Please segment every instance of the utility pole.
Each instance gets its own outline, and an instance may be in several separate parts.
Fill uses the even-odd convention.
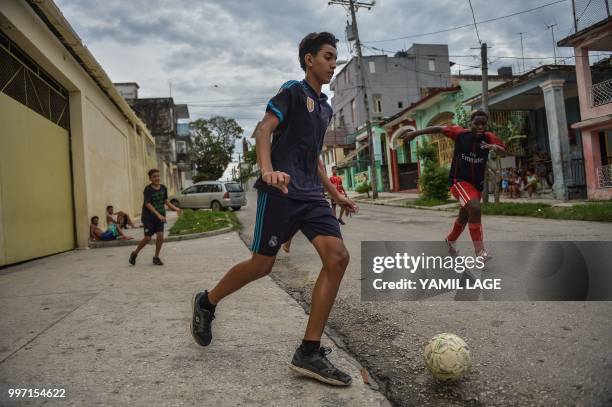
[[[480,47],[481,51],[482,89],[482,109],[485,113],[489,113],[488,81],[488,48],[486,42],[483,42]],[[485,176],[483,192],[483,203],[489,203],[488,181],[489,177],[488,170],[488,165],[485,171]]]
[[[242,154],[238,153],[238,178],[239,184],[243,189],[242,176],[242,168],[241,155]]]
[[[357,49],[357,61],[363,95],[366,118],[366,129],[368,137],[368,143],[371,169],[370,180],[373,200],[378,198],[374,147],[374,141],[372,131],[368,92],[366,84],[365,69],[363,62],[362,52],[357,23],[356,14],[357,7],[363,7],[369,10],[375,5],[375,1],[369,3],[351,0],[335,0],[328,3],[330,5],[341,5],[349,7],[351,15],[351,26],[354,33],[356,49]]]
[[[488,52],[486,43],[481,43],[481,58],[482,80],[482,110],[488,114],[489,109],[488,102],[488,58],[487,56]]]
[[[523,40],[524,38],[523,36],[524,32],[521,32],[519,33],[521,41],[521,46],[522,64],[522,73],[525,73],[525,63],[524,48],[524,44]]]
[[[554,30],[558,25],[556,24],[552,24],[554,25],[547,25],[546,27],[551,30],[553,45],[554,63],[556,66],[557,64],[556,45]]]

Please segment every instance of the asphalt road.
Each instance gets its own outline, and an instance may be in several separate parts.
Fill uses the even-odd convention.
[[[395,406],[477,406],[514,405],[565,406],[569,405],[592,406],[612,405],[612,302],[434,302],[428,301],[362,302],[360,294],[360,253],[362,240],[439,241],[446,235],[454,217],[453,213],[390,207],[362,205],[359,214],[347,219],[347,225],[342,228],[346,246],[351,254],[351,261],[328,325],[339,337],[345,346],[380,382],[384,393]],[[612,226],[604,223],[550,220],[527,218],[486,216],[483,220],[486,240],[497,241],[590,240],[612,240]],[[473,367],[469,375],[457,383],[445,384],[433,379],[423,364],[422,351],[429,339],[439,332],[453,332],[465,339],[472,351]],[[320,263],[316,253],[303,235],[299,234],[294,238],[291,254],[279,254],[272,278],[307,309],[311,290],[320,269]],[[239,211],[239,217],[244,225],[243,240],[250,243],[255,215],[256,194],[249,194],[250,205]],[[464,233],[462,240],[469,240],[469,233]]]

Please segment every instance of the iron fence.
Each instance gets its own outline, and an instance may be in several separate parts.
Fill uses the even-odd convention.
[[[575,32],[580,31],[592,26],[597,23],[610,17],[611,9],[611,0],[573,0],[573,15]]]
[[[584,159],[580,158],[572,158],[570,162],[570,178],[571,179],[567,180],[567,185],[573,187],[582,187],[586,186],[586,177],[584,165]]]

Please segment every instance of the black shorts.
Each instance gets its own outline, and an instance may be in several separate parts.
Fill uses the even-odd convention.
[[[323,197],[316,201],[303,201],[291,199],[259,190],[257,207],[256,222],[251,249],[253,253],[269,256],[276,256],[282,244],[292,238],[299,229],[311,241],[319,235],[342,238],[338,221],[332,212],[330,205]]]
[[[164,233],[164,223],[159,220],[160,219],[154,218],[142,218],[141,220],[143,224],[144,230],[144,236],[151,236],[157,233]]]

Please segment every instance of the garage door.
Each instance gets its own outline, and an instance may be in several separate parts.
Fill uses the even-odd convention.
[[[0,135],[0,265],[10,264],[64,251],[74,248],[74,234],[68,120],[68,106],[67,93],[2,35],[0,47],[0,120],[2,124]]]

